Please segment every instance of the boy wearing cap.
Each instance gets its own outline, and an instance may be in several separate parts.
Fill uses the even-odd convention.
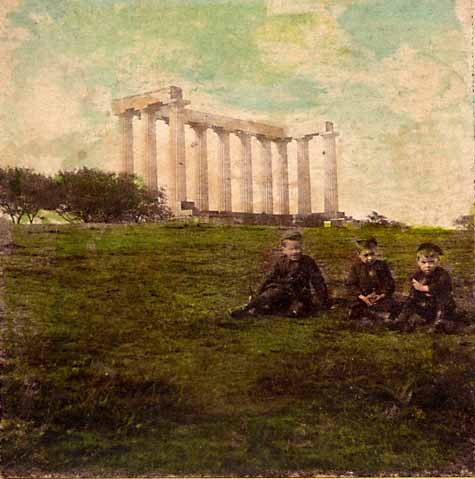
[[[445,269],[439,266],[440,258],[443,254],[442,248],[432,243],[423,243],[418,247],[416,255],[417,269],[411,277],[411,287],[409,297],[404,304],[397,321],[399,324],[406,325],[409,329],[413,329],[417,323],[425,324],[433,322],[434,330],[450,332],[454,325],[456,306],[452,291],[452,283],[450,275]],[[420,318],[415,317],[412,315],[416,315]]]
[[[347,278],[346,283],[353,301],[350,305],[348,313],[348,319],[353,320],[364,319],[375,319],[382,318],[387,320],[392,319],[395,315],[395,303],[392,298],[395,288],[395,283],[388,265],[385,261],[377,259],[377,242],[374,237],[369,239],[357,241],[358,259],[353,265]]]
[[[269,273],[258,290],[257,296],[244,306],[230,312],[231,318],[240,318],[247,315],[272,314],[279,314],[294,317],[304,316],[328,307],[329,301],[327,288],[323,277],[318,266],[311,257],[303,254],[302,247],[302,235],[298,232],[289,232],[282,236],[280,254],[274,263]]]

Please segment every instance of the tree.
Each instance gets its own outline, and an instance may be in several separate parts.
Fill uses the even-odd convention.
[[[63,171],[58,174],[56,181],[59,186],[60,200],[57,212],[65,219],[70,222],[81,221],[87,223],[111,223],[157,221],[171,216],[163,190],[154,193],[149,191],[139,183],[134,175],[104,172],[100,170],[83,167],[74,171]]]
[[[462,215],[456,218],[457,219],[453,222],[456,227],[461,229],[473,231],[475,228],[474,220],[475,216],[473,214],[471,215]]]
[[[13,168],[0,169],[0,209],[5,213],[9,215],[13,223],[20,223],[22,219],[26,216],[31,224],[42,209],[55,209],[57,205],[57,198],[54,181],[49,177],[26,168],[17,167]]]
[[[373,212],[367,216],[367,222],[372,224],[385,225],[389,224],[390,223],[388,219],[383,215],[382,215],[375,211],[371,211]]]
[[[403,223],[395,220],[391,220],[375,211],[371,211],[373,212],[366,217],[366,224],[385,226],[403,227],[407,226]]]

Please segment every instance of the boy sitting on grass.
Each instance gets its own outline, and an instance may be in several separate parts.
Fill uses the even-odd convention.
[[[392,296],[395,289],[395,283],[388,265],[385,261],[377,260],[377,242],[374,237],[369,239],[357,241],[358,259],[353,265],[347,278],[346,283],[352,298],[347,317],[351,320],[367,319],[371,320],[378,319],[389,321],[393,319],[396,313],[396,306]]]
[[[258,290],[257,296],[241,307],[230,312],[231,317],[236,319],[246,316],[250,316],[274,314],[296,317],[306,316],[319,310],[328,308],[329,304],[328,291],[323,277],[318,266],[312,258],[302,253],[302,235],[296,231],[286,233],[282,238],[280,254],[269,273]]]
[[[451,332],[455,327],[455,319],[456,305],[453,297],[451,277],[447,271],[439,266],[440,258],[443,254],[442,249],[433,243],[423,243],[418,247],[416,255],[417,269],[411,277],[411,287],[409,297],[405,303],[397,320],[398,325],[412,331],[416,325],[423,325],[432,323],[435,331],[444,332]]]

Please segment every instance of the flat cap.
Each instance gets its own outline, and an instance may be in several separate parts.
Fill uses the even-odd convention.
[[[378,244],[376,239],[373,237],[369,237],[371,238],[356,240],[357,244],[360,249],[371,249],[376,248]]]
[[[435,244],[430,242],[426,242],[419,245],[417,252],[418,253],[422,251],[428,253],[435,253],[439,255],[443,255],[443,251],[439,246]]]
[[[285,240],[296,241],[302,241],[302,234],[297,230],[287,230],[281,237],[281,241],[287,241]]]

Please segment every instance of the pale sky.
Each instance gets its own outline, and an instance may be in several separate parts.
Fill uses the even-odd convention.
[[[82,164],[110,169],[117,167],[117,120],[111,113],[111,99],[173,84],[181,86],[194,109],[293,126],[332,120],[338,132],[338,161],[340,209],[353,216],[363,217],[375,209],[388,217],[413,224],[450,225],[457,216],[471,212],[474,172],[474,149],[471,97],[470,0],[276,0],[268,4],[263,0],[35,0],[1,0],[0,11],[0,163],[25,165],[49,172]],[[322,210],[322,166],[316,141],[311,149],[314,212]],[[291,184],[295,184],[293,145],[290,149]],[[211,158],[210,175],[213,181],[215,164]],[[213,141],[210,135],[210,148],[213,155]]]

